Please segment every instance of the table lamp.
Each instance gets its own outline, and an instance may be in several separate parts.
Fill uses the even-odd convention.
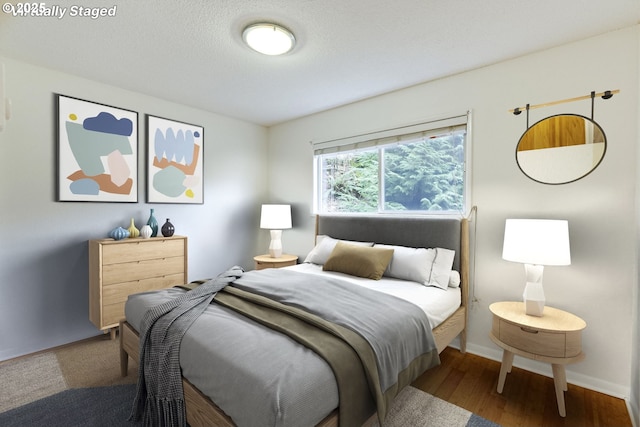
[[[571,264],[568,225],[567,220],[519,219],[506,219],[504,241],[502,258],[506,260],[525,264],[526,284],[523,296],[526,314],[536,316],[542,316],[545,303],[545,298],[542,285],[543,271],[545,265],[559,266]]]
[[[270,229],[271,240],[269,247],[269,253],[272,258],[279,258],[282,254],[282,243],[281,238],[283,229],[287,229],[291,228],[291,209],[290,205],[274,204],[264,204],[261,208],[261,212],[260,229]]]

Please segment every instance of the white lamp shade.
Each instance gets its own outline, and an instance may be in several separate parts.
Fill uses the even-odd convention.
[[[292,227],[291,218],[291,205],[275,204],[266,204],[262,205],[261,212],[260,229],[279,230],[288,229]]]
[[[505,231],[502,258],[508,261],[538,265],[553,265],[558,266],[571,264],[569,235],[568,228],[568,221],[564,220],[520,219],[507,219],[505,225]]]

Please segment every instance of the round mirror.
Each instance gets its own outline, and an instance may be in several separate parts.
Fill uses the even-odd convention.
[[[572,114],[562,114],[545,118],[527,129],[520,139],[516,148],[516,158],[518,166],[525,175],[537,182],[548,184],[563,184],[575,181],[587,175],[599,165],[606,153],[606,137],[601,127],[594,121],[584,116]]]

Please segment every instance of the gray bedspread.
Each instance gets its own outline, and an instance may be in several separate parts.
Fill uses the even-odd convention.
[[[316,276],[312,279],[306,274],[293,271],[277,269],[248,272],[233,282],[234,287],[262,295],[286,305],[297,307],[321,317],[326,320],[348,328],[362,335],[371,346],[376,356],[380,386],[383,393],[398,381],[398,374],[410,365],[412,361],[421,355],[432,351],[436,348],[427,315],[417,306],[401,299],[355,285],[333,277]]]
[[[218,291],[243,274],[243,270],[236,266],[217,277],[178,297],[151,308],[144,315],[139,333],[140,363],[136,395],[130,419],[134,421],[143,421],[144,425],[150,427],[180,427],[187,426],[187,420],[179,357],[182,338],[191,325],[206,309]]]
[[[183,338],[180,350],[180,360],[183,376],[214,402],[240,427],[281,427],[314,426],[338,406],[339,399],[337,386],[331,368],[320,356],[284,335],[217,304],[211,304],[192,325]],[[130,295],[125,307],[127,321],[137,330],[146,309],[185,293],[180,288],[162,290]],[[230,389],[240,389],[241,400]]]
[[[316,354],[285,336],[219,305],[213,303],[186,333],[180,352],[180,359],[184,377],[211,399],[240,426],[286,426],[315,425],[338,406],[338,393],[335,378],[327,363]],[[428,321],[421,310],[408,302],[335,279],[319,282],[317,277],[291,271],[274,269],[246,273],[244,277],[234,282],[234,287],[269,297],[284,304],[304,309],[345,327],[356,330],[370,343],[377,360],[381,393],[376,394],[380,415],[380,405],[385,406],[397,392],[427,368],[439,362]],[[175,296],[180,290],[173,289],[130,296],[125,309],[128,322],[138,330],[145,308]],[[416,365],[411,363],[417,358],[422,360]]]

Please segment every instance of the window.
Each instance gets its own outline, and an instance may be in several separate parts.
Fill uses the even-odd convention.
[[[316,213],[367,213],[384,212],[458,214],[467,210],[467,126],[467,115],[459,117],[355,137],[343,140],[337,140],[315,145],[315,201]]]

